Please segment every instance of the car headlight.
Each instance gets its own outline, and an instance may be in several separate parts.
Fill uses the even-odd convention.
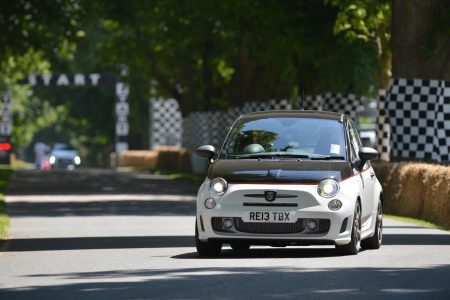
[[[56,157],[52,155],[51,157],[50,155],[49,162],[51,165],[55,164],[56,160]]]
[[[75,156],[74,158],[74,162],[76,165],[80,165],[81,163],[81,158],[79,156]]]
[[[334,197],[339,191],[339,187],[340,189],[339,183],[334,179],[326,179],[322,181],[321,181],[319,185],[317,190],[319,195],[323,197],[329,198]]]
[[[223,195],[226,191],[228,187],[228,185],[226,181],[222,178],[216,178],[210,181],[209,187],[210,193],[215,196],[219,196]]]

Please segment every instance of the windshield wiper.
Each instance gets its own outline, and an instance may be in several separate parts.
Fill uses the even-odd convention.
[[[311,158],[307,155],[291,153],[287,153],[273,152],[271,153],[258,153],[250,154],[236,155],[231,158],[239,159],[243,159],[250,158],[254,159],[267,158],[280,158],[284,157],[293,158]]]
[[[345,157],[343,156],[313,156],[309,158],[312,160],[345,160]]]

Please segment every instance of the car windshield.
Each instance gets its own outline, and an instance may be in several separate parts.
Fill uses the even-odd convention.
[[[229,159],[272,159],[276,158],[297,159],[302,158],[309,159],[326,160],[331,159],[342,160],[346,159],[343,124],[335,120],[293,117],[275,117],[277,118],[244,119],[237,122],[232,129],[226,141],[220,154],[220,158]]]
[[[70,145],[68,144],[58,143],[53,146],[53,150],[61,150],[74,151],[75,149]]]

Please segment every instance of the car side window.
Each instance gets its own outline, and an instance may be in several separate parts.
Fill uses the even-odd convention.
[[[359,151],[361,148],[361,144],[359,140],[358,134],[355,127],[354,128],[353,122],[349,121],[347,126],[350,144],[351,154],[351,160],[353,161],[360,156],[358,156]]]

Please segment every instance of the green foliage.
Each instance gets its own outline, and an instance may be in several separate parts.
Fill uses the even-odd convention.
[[[339,11],[334,28],[334,33],[337,34],[342,33],[350,40],[361,40],[365,42],[373,41],[374,43],[379,38],[380,30],[384,31],[381,33],[385,35],[383,38],[389,40],[389,32],[385,31],[384,30],[390,23],[391,12],[390,11],[390,1],[370,0],[326,0],[326,2],[338,7]]]
[[[366,94],[373,90],[376,85],[377,57],[376,47],[357,42],[350,45],[339,36],[332,35],[338,10],[317,1],[248,1],[235,2],[225,1],[216,2],[194,1],[156,1],[143,3],[139,1],[98,1],[87,5],[95,18],[101,15],[101,25],[109,34],[109,39],[99,46],[101,53],[117,63],[126,61],[131,70],[158,81],[158,94],[174,97],[180,101],[184,113],[194,110],[218,109],[241,104],[245,101],[260,101],[276,98],[289,98],[297,88],[310,93],[326,91],[355,92]]]
[[[12,84],[30,73],[41,73],[49,70],[51,61],[70,58],[75,49],[75,42],[77,41],[78,23],[81,16],[81,8],[78,1],[70,0],[48,1],[40,0],[36,1],[24,0],[6,0],[0,2],[0,27],[2,31],[0,38],[0,84]]]
[[[6,0],[0,2],[0,27],[2,31],[0,37],[0,91],[10,89],[13,99],[13,116],[14,124],[12,141],[15,147],[23,147],[29,144],[35,132],[53,123],[58,122],[58,117],[63,107],[54,107],[48,101],[44,101],[33,95],[29,87],[17,84],[17,81],[33,73],[41,74],[50,72],[55,61],[72,59],[76,48],[76,43],[83,34],[78,28],[81,15],[81,8],[78,1],[70,0],[49,1],[39,0],[35,1],[27,0]]]
[[[33,133],[39,133],[35,138],[63,138],[80,147],[90,163],[98,162],[112,150],[114,141],[114,88],[109,86],[98,88],[30,88],[15,85],[15,81],[31,73],[56,73],[95,72],[119,74],[119,64],[127,64],[130,69],[129,83],[131,87],[130,101],[130,142],[132,148],[144,148],[147,143],[148,103],[151,80],[157,80],[157,96],[176,98],[180,103],[184,114],[197,110],[217,110],[248,101],[261,101],[294,97],[301,93],[321,93],[325,91],[365,94],[375,94],[380,80],[378,72],[386,69],[382,58],[389,38],[389,5],[388,1],[338,0],[329,1],[305,0],[272,0],[212,1],[192,0],[184,1],[166,0],[138,1],[100,0],[96,1],[80,0],[39,1],[22,0],[0,2],[0,28],[5,30],[0,39],[0,84],[12,86],[14,98],[14,144],[23,147],[31,142]]]
[[[369,71],[377,71],[376,80],[379,85],[386,87],[390,76],[391,62],[391,56],[390,41],[391,35],[390,31],[391,17],[391,12],[390,1],[384,0],[325,0],[325,3],[338,7],[339,11],[337,15],[333,31],[337,35],[343,35],[347,41],[353,44],[358,43],[366,43],[376,48],[376,56],[370,51],[365,53],[366,58],[361,61],[362,64],[354,65],[359,69],[358,73]],[[376,57],[378,61],[369,63]],[[373,64],[374,62],[376,66],[374,70]],[[366,75],[360,78],[366,79]]]
[[[0,169],[0,241],[6,238],[9,224],[9,218],[7,212],[6,206],[4,200],[4,193],[8,184],[12,171],[10,168],[6,168],[2,167]]]

